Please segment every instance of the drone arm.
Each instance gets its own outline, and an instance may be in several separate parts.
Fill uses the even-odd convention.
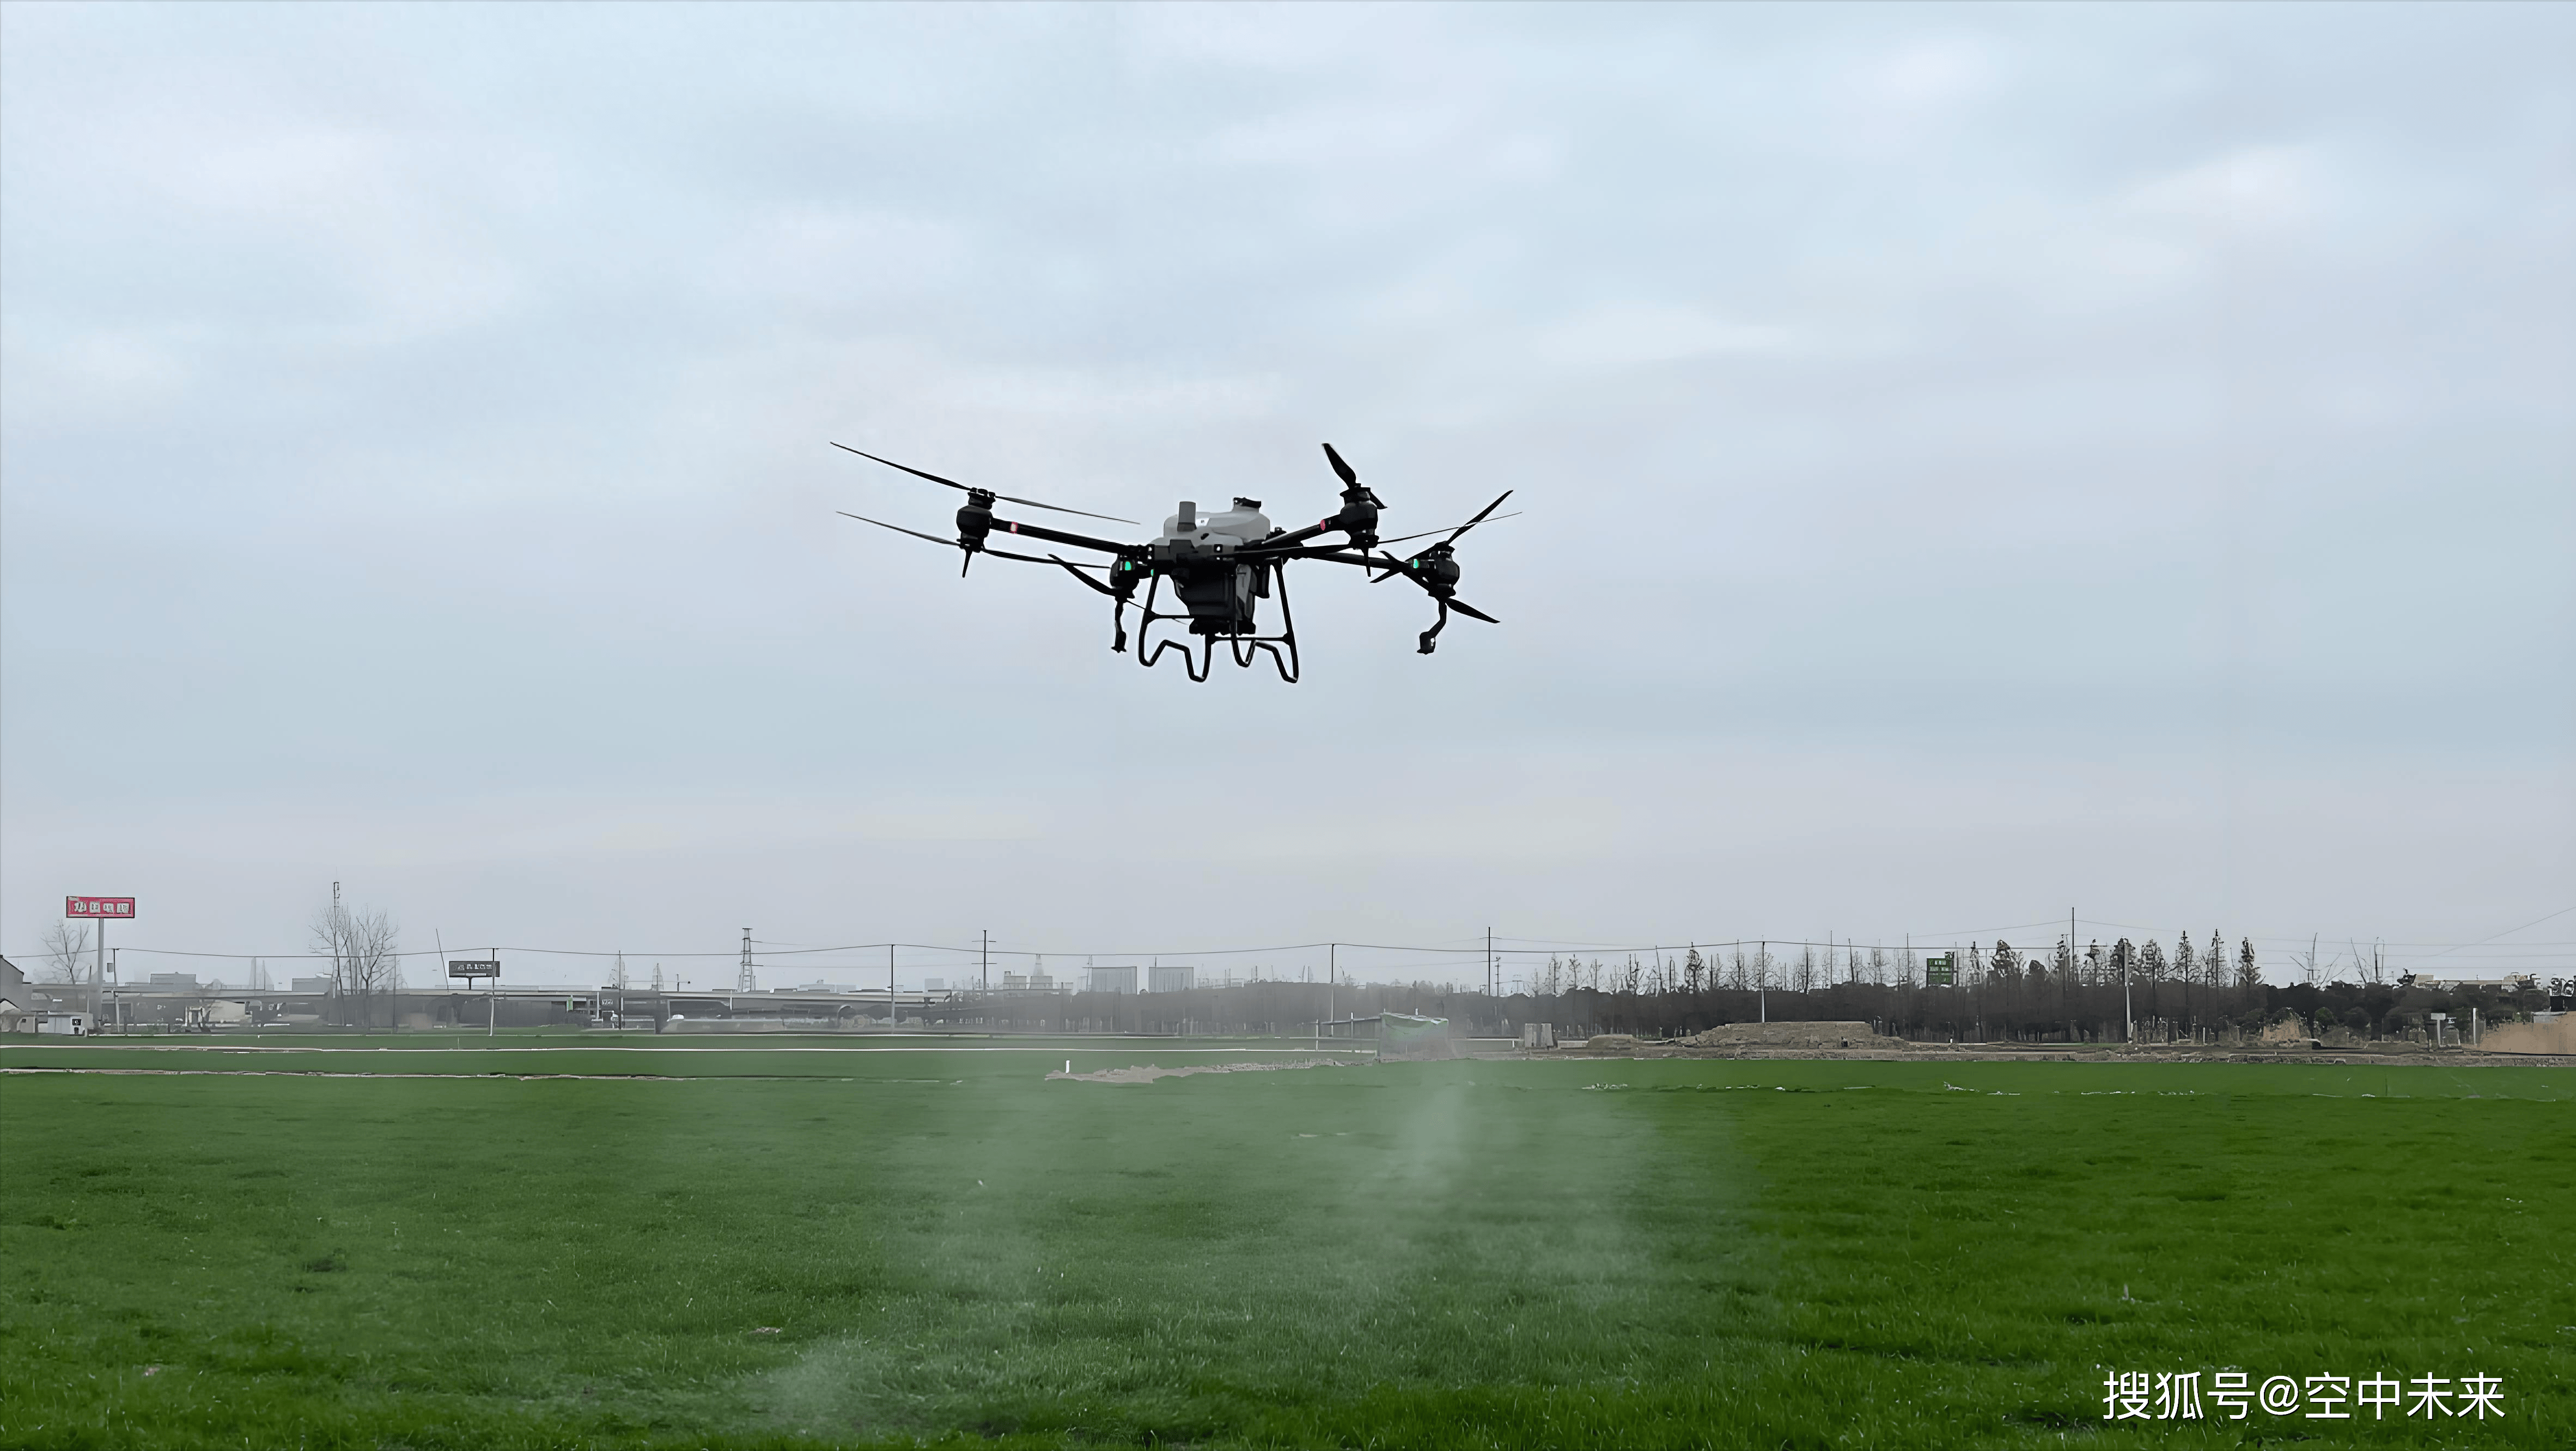
[[[1432,594],[1441,607],[1440,624],[1423,638],[1435,638],[1453,610],[1474,619],[1490,623],[1501,623],[1497,618],[1456,598],[1452,589],[1435,589],[1433,582],[1409,574],[1405,577]],[[1386,570],[1401,573],[1408,562],[1329,550],[1298,550],[1292,557],[1344,564],[1372,570]]]
[[[1117,555],[1134,547],[1028,524],[996,518],[992,519],[991,530],[996,533],[1007,533],[1074,547],[1090,549]]]
[[[1333,521],[1329,519],[1316,524],[1278,534],[1247,547],[1246,552],[1250,552],[1254,549],[1267,550],[1291,550],[1305,541],[1333,531],[1336,527]]]
[[[1383,569],[1389,566],[1385,560],[1344,552],[1337,548],[1288,550],[1278,557],[1314,560],[1352,565],[1368,569]],[[1247,549],[1241,552],[1248,554],[1254,551]]]

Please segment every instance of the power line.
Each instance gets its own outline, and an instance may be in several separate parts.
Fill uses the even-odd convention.
[[[1001,945],[879,942],[803,947],[761,943],[747,934],[743,943],[728,951],[640,951],[635,955],[663,960],[733,958],[739,963],[758,945],[767,957],[821,958],[836,954],[878,954],[901,951],[955,958],[989,954],[1007,957],[1074,956],[1193,959],[1258,955],[1281,956],[1332,949],[1403,955],[1408,961],[1375,963],[1378,970],[1445,966],[1489,951],[1480,939],[1464,946],[1317,941],[1236,947],[1129,949],[1067,948],[1057,944],[1021,949]],[[1528,959],[1572,953],[1591,955],[1679,955],[1694,949],[1706,954],[1765,944],[1772,948],[1817,948],[1841,954],[1859,950],[1862,945],[1848,938],[1701,938],[1687,942],[1593,942],[1496,936],[1490,951],[1495,958]],[[2502,943],[2498,940],[2575,911],[2573,906],[2474,942],[2376,942],[2378,948],[2406,953],[2397,962],[2430,962],[2460,952],[2471,962],[2531,961],[2544,964],[2565,957],[2576,941]],[[256,952],[235,953],[125,945],[118,950],[142,955],[220,961],[329,961],[331,953]],[[2063,920],[1912,934],[1917,939],[1975,940],[1992,934],[2061,927]],[[615,960],[622,950],[503,946],[497,950],[523,955]],[[2239,933],[2276,951],[2304,946],[2310,934]],[[2081,926],[2130,931],[2154,931],[2144,925],[2078,918]],[[439,948],[398,951],[396,957],[440,957]],[[817,969],[871,964],[813,962]]]

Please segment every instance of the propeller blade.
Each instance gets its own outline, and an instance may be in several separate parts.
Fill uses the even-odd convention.
[[[835,442],[832,446],[945,486],[972,493],[978,491],[970,486]],[[1017,504],[1141,527],[1136,521],[1058,506],[1030,499],[996,494],[995,499]]]
[[[1111,522],[1116,522],[1136,527],[1143,527],[1139,522],[1115,516],[1108,516],[1044,503],[1032,500],[996,494],[996,500]]]
[[[1388,544],[1426,537],[1443,532],[1443,529],[1436,528],[1410,535],[1381,540],[1380,544]],[[1475,522],[1498,522],[1503,519],[1521,516],[1523,511],[1512,511],[1511,513],[1495,516],[1492,520],[1480,521],[1472,521],[1469,525],[1459,526],[1461,532]]]
[[[1484,622],[1497,624],[1501,623],[1498,619],[1453,597],[1445,602],[1450,610]]]
[[[871,454],[833,441],[832,446],[914,475],[929,481],[964,491],[972,491],[970,486]]]
[[[1510,497],[1513,491],[1508,490],[1466,523],[1458,527],[1447,542],[1452,542],[1488,518],[1499,505]]]
[[[845,511],[835,511],[843,516],[866,522],[947,547],[964,547],[955,540],[942,538],[870,518],[849,513]]]
[[[1328,441],[1322,445],[1333,470],[1346,486],[1354,486],[1358,484],[1358,477],[1355,471],[1338,453]]]

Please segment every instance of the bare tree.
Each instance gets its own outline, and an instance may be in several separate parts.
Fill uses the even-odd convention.
[[[61,982],[78,982],[91,954],[90,932],[86,923],[76,924],[58,921],[48,928],[41,941],[42,956]]]
[[[355,1024],[363,1028],[372,1025],[372,999],[388,990],[395,972],[398,929],[383,908],[354,910],[335,902],[316,911],[312,929],[314,946],[331,957],[331,990]]]
[[[2317,953],[2315,938],[2312,934],[2312,946],[2304,953],[2293,953],[2293,959],[2300,972],[2300,981],[2310,987],[2320,986],[2324,980]]]

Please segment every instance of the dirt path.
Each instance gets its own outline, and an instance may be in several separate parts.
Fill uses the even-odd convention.
[[[2353,1050],[2306,1050],[2150,1049],[2134,1051],[2078,1048],[2015,1050],[1989,1045],[1918,1045],[1900,1049],[1868,1048],[1838,1049],[1752,1046],[1709,1048],[1684,1047],[1679,1042],[1670,1045],[1646,1044],[1606,1053],[1587,1053],[1578,1049],[1562,1055],[1571,1058],[1803,1059],[1841,1061],[1966,1062],[2074,1062],[2122,1064],[2208,1063],[2474,1067],[2535,1066],[2576,1067],[2576,1056],[2453,1049],[2439,1052],[2384,1053]],[[1560,1056],[1541,1052],[1531,1057]]]
[[[1311,1059],[1301,1061],[1196,1065],[1168,1068],[1152,1065],[1135,1065],[1084,1073],[1048,1072],[1045,1079],[1120,1084],[1146,1084],[1161,1078],[1213,1073],[1250,1072],[1352,1066],[1347,1063],[1329,1059]]]

